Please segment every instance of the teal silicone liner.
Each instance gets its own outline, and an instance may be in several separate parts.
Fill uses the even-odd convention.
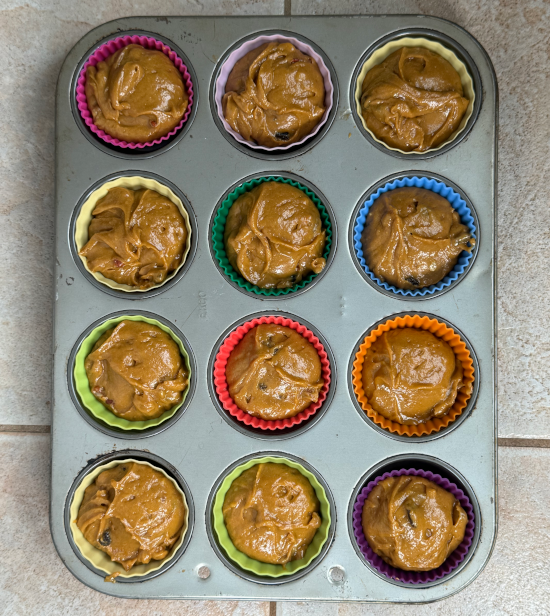
[[[229,261],[225,251],[224,234],[227,217],[230,209],[237,198],[264,182],[271,181],[289,184],[303,191],[314,203],[320,212],[323,227],[326,231],[326,242],[323,256],[327,261],[326,269],[328,265],[328,258],[332,245],[332,227],[329,215],[324,205],[313,191],[300,183],[288,178],[277,176],[266,176],[268,177],[255,178],[240,185],[227,195],[219,207],[214,219],[212,227],[212,245],[215,258],[224,274],[233,282],[248,292],[266,296],[282,296],[294,293],[304,288],[316,278],[319,274],[312,273],[292,287],[283,289],[264,289],[252,284],[248,281],[233,268]]]

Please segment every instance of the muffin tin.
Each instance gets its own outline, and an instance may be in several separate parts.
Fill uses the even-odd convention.
[[[57,95],[56,148],[56,243],[51,505],[50,516],[53,540],[64,563],[77,578],[94,589],[119,597],[147,598],[298,600],[417,603],[438,600],[458,592],[480,573],[492,552],[497,526],[496,477],[495,270],[497,85],[490,61],[476,40],[458,26],[437,18],[414,16],[343,17],[163,18],[126,18],[105,24],[88,33],[70,52],[60,73]],[[429,314],[455,328],[469,344],[476,363],[475,391],[470,405],[455,423],[430,438],[396,438],[360,414],[351,385],[350,368],[358,344],[375,324],[400,313]],[[464,273],[442,293],[417,297],[397,296],[366,280],[355,255],[352,240],[357,205],[376,187],[403,176],[432,177],[458,190],[475,212],[478,246]],[[212,255],[211,221],[222,199],[243,180],[271,175],[289,177],[318,191],[331,219],[334,241],[326,270],[298,293],[272,297],[248,293],[227,278]],[[82,557],[72,539],[69,510],[77,483],[96,466],[118,458],[144,459],[162,468],[182,486],[190,506],[189,530],[178,554],[153,574],[140,578],[124,578],[111,585]],[[326,490],[331,509],[331,526],[326,543],[311,565],[293,575],[270,578],[249,573],[227,558],[213,531],[212,504],[217,486],[230,471],[248,458],[287,457],[313,472]],[[467,127],[452,143],[426,155],[402,155],[370,140],[355,116],[355,79],[368,53],[393,37],[421,36],[451,47],[467,66],[476,88],[475,106]],[[213,91],[222,60],[246,40],[260,34],[292,36],[312,46],[326,61],[334,88],[334,105],[323,128],[302,146],[272,153],[246,147],[227,134],[215,111]],[[476,528],[465,559],[449,574],[426,584],[403,584],[378,573],[362,555],[353,534],[353,507],[358,494],[375,477],[404,467],[437,473],[462,489],[472,504]],[[123,314],[141,314],[169,326],[186,344],[194,377],[184,405],[173,417],[153,429],[123,431],[97,421],[80,405],[71,370],[80,341],[104,319]],[[150,177],[170,187],[188,208],[193,241],[185,265],[167,284],[142,294],[112,290],[90,276],[76,253],[73,232],[80,205],[99,184],[122,175]],[[294,428],[260,432],[233,419],[218,401],[212,374],[215,355],[229,332],[257,315],[285,316],[304,325],[320,339],[330,363],[331,383],[324,403],[311,417]],[[184,61],[194,85],[193,109],[182,130],[156,146],[131,149],[108,145],[88,129],[76,106],[75,85],[87,57],[107,40],[128,34],[146,35],[165,42]]]

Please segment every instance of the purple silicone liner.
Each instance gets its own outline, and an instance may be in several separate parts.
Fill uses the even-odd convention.
[[[184,63],[170,47],[161,41],[147,36],[127,35],[109,41],[101,46],[88,58],[79,75],[76,86],[76,98],[78,109],[85,123],[91,131],[104,141],[114,146],[133,149],[146,147],[160,144],[174,135],[186,122],[191,112],[193,101],[193,86],[190,75]],[[181,74],[188,97],[188,105],[185,113],[180,123],[167,134],[150,142],[142,143],[127,142],[112,137],[97,127],[94,123],[92,115],[88,107],[85,91],[86,71],[89,66],[96,66],[99,62],[103,61],[116,52],[129,44],[139,44],[148,49],[155,49],[163,52],[174,64]]]
[[[453,483],[438,474],[427,471],[412,469],[399,469],[391,472],[387,472],[368,483],[366,487],[361,490],[354,505],[353,512],[353,527],[354,535],[361,552],[369,564],[373,566],[377,571],[387,577],[404,583],[418,585],[436,581],[447,575],[457,568],[466,556],[471,546],[474,535],[475,523],[473,508],[467,495]],[[409,475],[420,476],[433,482],[454,495],[466,512],[468,520],[463,541],[451,554],[441,566],[431,571],[417,572],[400,570],[388,564],[370,548],[362,528],[362,513],[365,501],[369,494],[379,482],[390,477],[399,477],[397,476]]]
[[[312,47],[293,37],[285,36],[280,34],[263,35],[248,41],[233,51],[225,61],[221,68],[220,73],[216,81],[214,96],[218,115],[226,131],[236,140],[240,143],[254,149],[270,152],[275,151],[282,151],[299,146],[318,133],[327,120],[333,105],[334,88],[329,71],[323,59]],[[284,40],[291,43],[302,52],[315,60],[324,79],[325,93],[325,102],[326,110],[320,121],[311,133],[298,142],[283,146],[268,148],[246,140],[238,133],[234,131],[226,121],[223,113],[222,102],[228,77],[236,62],[250,51],[265,43]]]

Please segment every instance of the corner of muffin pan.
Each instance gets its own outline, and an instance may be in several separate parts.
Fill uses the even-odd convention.
[[[159,569],[150,573],[129,578],[121,577],[116,578],[117,583],[130,583],[143,582],[154,578],[164,573],[177,563],[186,550],[191,540],[195,523],[195,511],[193,498],[188,484],[176,467],[164,459],[150,452],[137,449],[116,450],[89,460],[87,465],[77,474],[67,494],[64,507],[64,528],[69,543],[77,558],[92,572],[105,579],[106,573],[96,568],[81,552],[75,542],[71,528],[72,521],[70,511],[76,491],[85,477],[99,467],[118,460],[122,460],[130,458],[148,463],[161,469],[172,479],[173,479],[184,494],[188,510],[187,530],[181,544],[174,555],[167,560]]]
[[[124,159],[130,160],[151,158],[167,151],[179,143],[188,132],[196,116],[199,102],[198,79],[195,71],[189,59],[181,49],[174,42],[163,35],[153,32],[138,30],[130,30],[126,31],[116,31],[95,43],[84,55],[76,66],[71,82],[70,97],[70,106],[74,120],[82,133],[90,143],[105,153]],[[193,101],[190,113],[184,125],[172,136],[158,144],[148,146],[131,148],[118,146],[107,142],[93,132],[86,124],[79,110],[76,93],[80,74],[89,58],[101,47],[110,41],[126,36],[134,36],[136,35],[149,37],[158,40],[170,48],[182,61],[189,74],[193,89]]]
[[[472,269],[477,257],[481,241],[481,233],[479,219],[475,207],[466,193],[456,184],[446,177],[430,171],[415,170],[408,172],[396,172],[383,178],[370,187],[363,194],[353,210],[350,220],[348,232],[348,244],[353,264],[365,282],[378,292],[388,297],[404,301],[424,301],[436,298],[456,288]],[[460,196],[470,211],[476,233],[476,241],[471,251],[471,256],[463,271],[452,281],[442,288],[420,295],[405,294],[386,289],[371,278],[362,267],[355,248],[355,228],[359,214],[367,200],[379,190],[392,182],[415,177],[420,179],[424,178],[442,183]],[[417,290],[423,292],[426,288],[421,288]],[[438,286],[444,279],[437,284],[432,286]]]
[[[369,46],[360,58],[353,72],[350,84],[349,95],[349,103],[353,118],[358,129],[368,142],[382,152],[401,159],[415,161],[429,159],[446,153],[461,142],[468,136],[477,120],[482,105],[483,91],[480,73],[473,59],[463,46],[448,35],[430,28],[419,28],[404,28],[385,35],[377,40]],[[472,80],[475,99],[471,115],[461,132],[449,141],[433,149],[429,149],[425,152],[405,152],[391,148],[373,137],[370,131],[366,130],[357,109],[356,98],[356,91],[360,74],[367,60],[379,49],[391,42],[407,37],[418,38],[423,38],[437,43],[451,51],[465,66]]]
[[[190,202],[184,193],[174,184],[168,180],[152,172],[143,170],[127,170],[113,173],[102,178],[89,187],[76,204],[70,221],[68,238],[71,255],[80,273],[94,286],[103,292],[120,299],[131,300],[147,299],[158,295],[176,285],[187,272],[191,266],[196,254],[199,239],[196,215]],[[191,233],[191,243],[184,262],[178,269],[175,274],[170,277],[163,283],[144,291],[129,291],[111,288],[94,277],[90,271],[86,268],[79,253],[76,241],[76,233],[78,220],[84,205],[93,193],[109,182],[129,177],[141,177],[147,180],[152,180],[164,186],[174,193],[180,200],[188,215],[188,220]]]
[[[347,524],[350,541],[358,557],[371,573],[388,583],[413,590],[426,588],[446,583],[453,577],[457,575],[466,567],[473,557],[478,547],[482,529],[482,518],[480,504],[473,489],[465,477],[456,469],[446,462],[438,458],[424,454],[416,453],[398,455],[382,460],[365,472],[356,485],[350,497],[347,513]],[[393,471],[398,471],[403,469],[411,469],[428,472],[439,475],[453,484],[464,493],[471,505],[474,521],[473,537],[463,560],[450,572],[432,581],[412,583],[389,577],[377,569],[363,554],[354,533],[354,507],[361,492],[371,481]]]
[[[470,416],[476,405],[480,386],[480,368],[477,356],[471,343],[461,330],[448,320],[439,315],[417,311],[405,311],[388,315],[371,325],[360,337],[352,349],[347,370],[347,378],[349,395],[356,410],[368,426],[372,429],[388,438],[412,445],[429,442],[444,437],[460,427]],[[471,394],[466,406],[459,416],[446,427],[430,434],[419,436],[412,436],[395,434],[376,424],[367,414],[360,404],[354,391],[353,378],[353,365],[357,354],[366,337],[379,326],[387,321],[402,317],[415,315],[437,320],[450,328],[461,338],[470,354],[473,363],[474,377]]]
[[[211,546],[219,560],[231,571],[245,580],[265,585],[279,585],[295,581],[307,575],[324,559],[332,544],[336,533],[337,515],[335,500],[328,484],[319,471],[302,458],[288,452],[270,451],[259,451],[247,455],[235,461],[218,476],[211,489],[207,499],[205,513],[206,533]],[[214,528],[214,501],[217,493],[226,477],[238,467],[251,460],[260,459],[265,457],[282,458],[297,463],[312,474],[323,488],[330,508],[330,518],[331,522],[328,531],[328,536],[319,553],[308,565],[292,574],[278,577],[271,577],[246,570],[230,558],[220,543]]]
[[[322,48],[306,37],[296,32],[275,29],[252,33],[240,39],[225,51],[216,65],[209,88],[209,95],[210,107],[213,119],[222,136],[234,147],[241,152],[249,156],[264,160],[281,161],[304,154],[320,142],[329,130],[337,114],[339,98],[339,85],[336,71],[331,61]],[[332,105],[326,118],[322,125],[314,135],[305,139],[301,144],[285,149],[273,149],[263,148],[259,146],[253,147],[240,142],[228,132],[218,111],[216,99],[216,86],[224,65],[231,54],[245,44],[262,36],[278,36],[282,39],[295,39],[301,43],[310,47],[322,60],[328,70],[333,88]]]
[[[321,281],[332,264],[336,253],[338,240],[338,232],[335,214],[330,202],[317,186],[304,178],[293,173],[285,171],[266,171],[252,174],[245,177],[236,182],[226,190],[217,202],[210,219],[208,230],[208,242],[211,258],[217,270],[227,283],[240,292],[250,297],[264,301],[288,300],[298,296],[308,291]],[[307,188],[317,197],[324,207],[330,222],[331,230],[331,246],[324,269],[302,288],[277,295],[265,295],[259,292],[249,291],[227,277],[216,256],[213,244],[213,235],[215,219],[223,203],[231,193],[241,186],[253,180],[263,178],[279,178],[291,180]]]
[[[337,386],[337,373],[335,357],[331,348],[323,334],[313,325],[303,318],[287,312],[277,310],[276,312],[264,311],[248,314],[232,324],[222,333],[216,342],[210,355],[207,368],[207,383],[209,395],[216,410],[225,422],[234,429],[247,436],[261,440],[269,441],[286,440],[300,435],[312,428],[320,421],[328,410],[333,400]],[[242,325],[257,318],[270,316],[286,318],[303,325],[318,338],[326,353],[330,369],[330,384],[326,397],[321,406],[315,413],[298,424],[288,428],[266,430],[247,425],[231,415],[223,406],[217,394],[214,379],[214,368],[220,348],[231,333]]]
[[[67,384],[70,397],[77,411],[86,422],[94,428],[107,435],[116,438],[132,440],[141,439],[159,434],[175,424],[182,416],[188,408],[194,396],[198,379],[196,358],[190,344],[184,334],[173,324],[162,316],[145,311],[127,310],[121,310],[104,316],[97,320],[86,328],[76,341],[70,353],[67,364]],[[155,426],[142,429],[123,429],[110,425],[93,415],[83,402],[77,390],[75,378],[76,357],[85,339],[97,328],[108,321],[123,316],[133,316],[156,320],[170,330],[182,343],[188,357],[191,374],[187,394],[181,405],[172,416]]]

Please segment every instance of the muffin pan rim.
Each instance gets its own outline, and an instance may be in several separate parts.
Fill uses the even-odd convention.
[[[132,441],[157,435],[174,425],[183,415],[189,407],[196,391],[198,378],[196,357],[188,340],[183,333],[171,322],[160,315],[141,310],[123,310],[105,315],[88,326],[77,339],[70,353],[67,365],[67,385],[70,397],[76,410],[83,419],[94,428],[109,436]],[[76,356],[84,340],[98,327],[109,320],[125,316],[141,316],[159,321],[180,339],[188,355],[191,374],[187,394],[181,405],[175,412],[173,416],[152,427],[139,430],[120,430],[103,422],[87,410],[77,391],[74,376]]]
[[[115,31],[111,34],[104,37],[88,49],[77,64],[72,77],[69,95],[71,109],[74,120],[81,132],[91,144],[107,154],[117,157],[138,162],[142,159],[152,158],[167,151],[179,143],[188,132],[197,114],[199,99],[198,79],[194,68],[187,55],[171,40],[163,35],[154,32],[137,29],[131,29],[122,31]],[[151,146],[147,146],[133,150],[127,147],[120,147],[106,142],[88,128],[81,115],[76,98],[76,90],[81,71],[89,58],[102,46],[110,41],[127,35],[132,36],[136,35],[154,38],[168,46],[182,61],[190,76],[193,87],[193,101],[191,110],[187,119],[181,128],[171,137],[159,144]]]
[[[88,461],[85,467],[81,469],[74,479],[65,498],[63,521],[67,537],[73,551],[78,558],[90,571],[99,576],[105,578],[106,573],[98,569],[82,554],[74,541],[71,529],[71,520],[70,509],[76,490],[85,477],[98,467],[119,459],[121,460],[133,458],[139,461],[141,459],[164,470],[178,485],[184,494],[188,508],[188,514],[187,529],[183,540],[175,555],[157,570],[145,575],[130,578],[118,577],[117,583],[130,584],[150,580],[164,573],[177,563],[190,544],[195,526],[195,509],[193,497],[190,488],[182,475],[176,467],[161,457],[148,451],[144,451],[137,449],[125,449],[123,450],[115,450],[106,454],[101,454]]]

